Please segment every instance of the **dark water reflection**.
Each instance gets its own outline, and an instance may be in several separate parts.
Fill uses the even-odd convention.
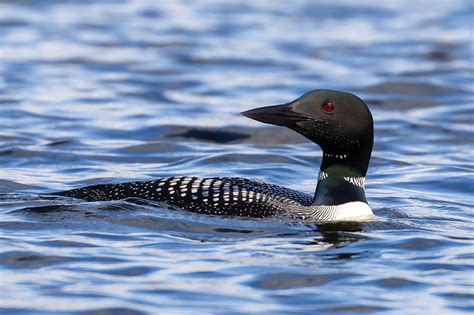
[[[468,1],[345,1],[339,2],[287,1],[159,1],[0,1],[0,248],[1,314],[84,314],[201,313],[234,314],[340,313],[433,314],[468,313],[474,312],[472,212],[473,172],[472,3]],[[316,147],[290,131],[258,125],[237,114],[249,108],[289,101],[314,87],[353,91],[367,101],[375,117],[375,147],[367,181],[367,195],[379,219],[365,224],[316,224],[279,219],[265,220],[201,216],[138,200],[94,203],[37,197],[39,193],[91,184],[146,179],[180,174],[203,176],[245,176],[313,193],[321,153]]]

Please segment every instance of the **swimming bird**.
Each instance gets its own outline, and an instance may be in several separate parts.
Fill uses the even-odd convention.
[[[128,198],[138,198],[162,202],[195,213],[252,217],[265,217],[283,215],[298,218],[307,218],[318,222],[363,220],[374,215],[365,196],[365,180],[373,145],[373,118],[366,104],[358,97],[350,93],[332,90],[322,89],[311,91],[289,103],[258,108],[242,112],[244,116],[261,122],[290,128],[321,147],[323,154],[314,197],[298,191],[279,186],[236,177],[221,177],[203,178],[183,176],[162,178],[151,181],[143,181],[113,184],[101,184],[65,191],[53,193],[55,195],[70,197],[91,201],[118,200]]]

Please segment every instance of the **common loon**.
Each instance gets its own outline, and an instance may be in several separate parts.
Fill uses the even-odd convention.
[[[368,107],[361,99],[349,93],[324,89],[310,91],[294,101],[281,105],[268,106],[246,111],[240,114],[261,122],[290,128],[320,146],[323,152],[318,181],[314,197],[285,187],[258,182],[243,178],[227,177],[200,178],[196,177],[168,177],[155,180],[112,184],[101,184],[65,191],[53,193],[55,195],[71,197],[91,201],[118,200],[128,198],[138,198],[162,202],[188,211],[205,214],[256,217],[267,217],[281,214],[299,218],[306,218],[320,222],[364,220],[374,215],[366,200],[364,184],[373,145],[373,119]]]

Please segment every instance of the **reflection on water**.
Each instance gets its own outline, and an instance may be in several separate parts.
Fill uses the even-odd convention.
[[[276,314],[299,313],[470,313],[474,312],[472,285],[473,118],[472,85],[472,4],[468,1],[409,1],[275,2],[160,1],[129,0],[117,2],[5,1],[0,2],[0,279],[2,287],[1,312],[6,314],[57,313],[105,314],[178,313],[253,313]],[[352,91],[368,102],[375,119],[375,147],[367,181],[367,196],[379,219],[362,224],[342,223],[321,225],[277,219],[248,219],[197,215],[150,202],[135,200],[93,203],[67,199],[47,199],[37,194],[91,184],[138,180],[175,175],[216,176],[243,176],[313,193],[321,154],[319,149],[291,131],[259,125],[237,114],[246,109],[289,101],[316,87]]]

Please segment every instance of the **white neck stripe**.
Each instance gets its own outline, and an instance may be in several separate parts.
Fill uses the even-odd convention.
[[[344,180],[356,186],[363,188],[365,187],[365,177],[343,177]],[[320,170],[318,177],[318,180],[321,181],[327,179],[329,176],[329,174],[325,172]]]
[[[323,180],[327,178],[328,178],[328,174],[326,172],[322,171],[319,172],[318,180],[322,181]]]
[[[356,186],[363,188],[365,187],[365,177],[344,177],[344,180]]]

